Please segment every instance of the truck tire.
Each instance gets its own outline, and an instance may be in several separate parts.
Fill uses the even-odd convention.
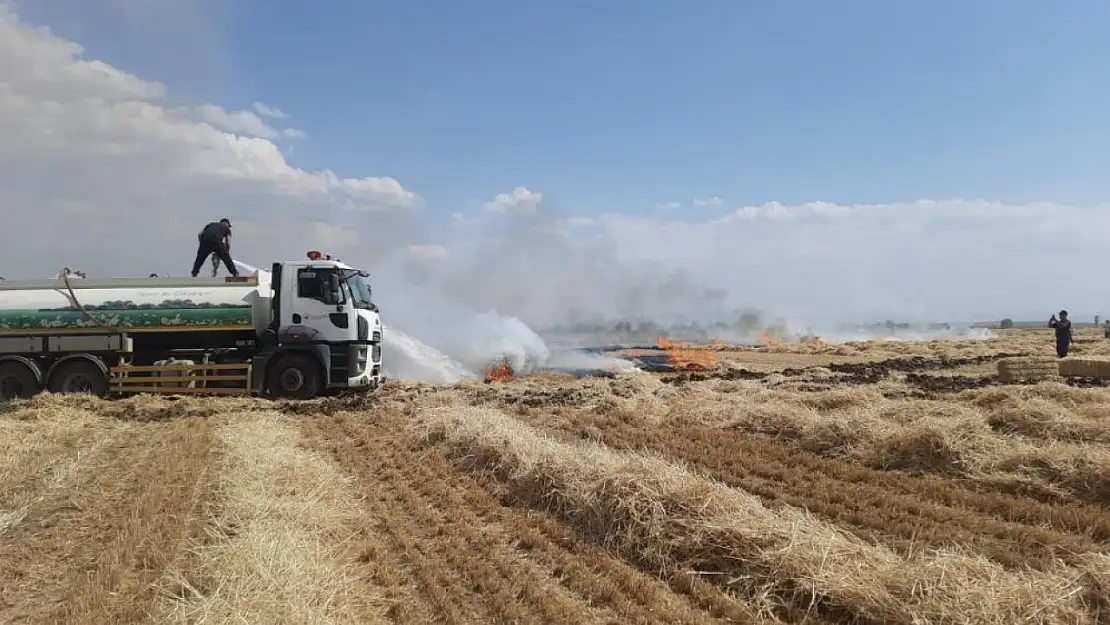
[[[28,398],[39,392],[39,385],[35,373],[23,363],[14,361],[0,362],[0,401],[7,401],[18,398]]]
[[[51,393],[89,393],[98,397],[103,397],[107,394],[108,380],[102,369],[92,362],[83,358],[75,358],[58,364],[50,374],[47,387]]]
[[[319,394],[321,386],[321,374],[319,365],[313,359],[297,354],[288,354],[279,358],[269,369],[267,377],[267,386],[271,394],[276,397],[304,400],[311,399]]]

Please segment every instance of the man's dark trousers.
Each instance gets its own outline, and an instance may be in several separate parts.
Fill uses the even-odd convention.
[[[192,276],[196,277],[210,254],[215,254],[223,263],[228,270],[229,274],[233,276],[237,276],[238,272],[223,241],[210,239],[203,237],[198,237],[198,246],[196,258],[192,270]]]

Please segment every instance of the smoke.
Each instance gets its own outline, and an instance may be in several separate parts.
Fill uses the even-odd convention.
[[[464,379],[480,377],[489,365],[504,360],[517,372],[526,373],[541,370],[599,370],[627,372],[638,370],[631,362],[610,356],[583,353],[567,347],[551,349],[540,336],[519,318],[499,314],[495,311],[476,312],[438,293],[403,283],[396,297],[390,297],[389,313],[383,312],[383,357],[385,373],[388,377],[442,384],[452,384]],[[235,261],[239,269],[248,273],[270,273],[241,261]]]
[[[173,98],[150,97],[164,87],[137,79],[102,81],[85,74],[61,106],[59,89],[40,93],[43,84],[66,80],[83,66],[66,65],[69,52],[45,46],[46,56],[35,57],[34,46],[9,46],[7,54],[18,106],[6,109],[9,124],[1,203],[16,220],[8,229],[21,232],[5,249],[6,275],[39,256],[29,246],[65,223],[68,240],[51,248],[96,275],[144,275],[169,269],[176,276],[191,264],[197,228],[216,216],[231,215],[237,225],[233,253],[262,262],[303,257],[304,249],[320,248],[370,272],[385,323],[394,375],[441,381],[479,374],[490,362],[504,358],[522,372],[571,362],[576,367],[624,367],[624,363],[591,359],[553,341],[575,335],[580,344],[630,335],[616,326],[628,322],[650,341],[663,330],[698,331],[712,339],[733,332],[746,307],[791,308],[766,296],[803,291],[802,309],[854,299],[842,289],[851,277],[868,286],[882,281],[856,275],[850,263],[820,272],[798,263],[795,276],[784,272],[775,242],[759,247],[761,232],[746,225],[725,235],[675,224],[650,231],[629,218],[614,228],[579,228],[589,220],[562,212],[557,200],[545,196],[530,214],[467,213],[460,221],[418,206],[381,201],[398,182],[385,178],[342,178],[332,172],[308,172],[289,165],[294,143],[273,143],[244,130],[183,121],[200,115],[191,102],[252,102],[256,94],[228,94],[251,83],[217,78],[191,68],[224,66],[227,13],[237,2],[144,0],[20,2],[31,20],[49,22],[70,38],[89,42],[89,57],[168,82]],[[137,234],[128,246],[104,245],[118,235],[118,222]],[[102,219],[107,209],[131,211],[116,221]],[[837,289],[805,291],[805,284],[824,281]],[[144,256],[166,265],[135,268],[135,261]],[[742,247],[743,255],[721,261],[720,252]],[[783,283],[779,291],[751,289],[774,281]],[[747,232],[745,242],[724,239]],[[173,113],[180,103],[191,112]],[[36,205],[33,213],[15,207]],[[301,113],[289,113],[300,125]]]
[[[615,242],[604,235],[582,236],[567,228],[575,219],[561,215],[552,205],[544,204],[540,213],[486,220],[479,239],[454,243],[451,260],[422,268],[420,279],[440,292],[477,309],[490,307],[517,317],[537,329],[568,324],[626,320],[670,322],[692,319],[715,321],[730,312],[730,293],[683,268],[667,267],[664,249],[655,259],[623,259]]]
[[[438,355],[432,360],[456,363],[452,374],[439,373],[419,379],[462,379],[462,370],[478,376],[491,363],[504,358],[519,372],[544,368],[634,370],[629,361],[580,352],[575,348],[608,343],[653,344],[659,335],[754,345],[771,337],[782,342],[819,338],[825,341],[874,340],[987,339],[994,334],[961,326],[895,323],[839,325],[824,321],[777,319],[767,312],[740,305],[728,290],[687,269],[666,269],[665,262],[622,258],[612,240],[577,238],[562,226],[569,220],[551,211],[487,220],[478,235],[440,232],[444,253],[430,254],[424,245],[417,256],[397,245],[376,248],[371,278],[386,321],[405,338],[389,355],[407,359],[419,351],[411,346],[416,339]],[[423,376],[417,371],[397,375]],[[408,234],[420,231],[414,223]]]
[[[626,371],[634,369],[631,363],[616,358],[576,352],[570,348],[551,348],[544,339],[518,317],[502,314],[494,310],[476,311],[460,301],[442,293],[421,286],[400,284],[386,277],[375,286],[375,299],[385,302],[383,314],[388,321],[385,358],[398,358],[402,364],[388,365],[391,375],[433,382],[452,381],[479,375],[491,364],[505,359],[517,372],[531,372],[543,369],[596,369]],[[427,367],[405,364],[422,356],[432,363],[430,374]]]
[[[385,326],[383,337],[383,372],[387,377],[400,379],[424,381],[436,384],[453,384],[463,379],[476,377],[474,373],[438,350],[399,330]]]

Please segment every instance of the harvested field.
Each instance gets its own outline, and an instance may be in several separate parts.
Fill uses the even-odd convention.
[[[994,366],[1006,356],[1043,356],[1053,348],[1047,332],[1015,331],[992,341],[803,345],[718,351],[722,362],[705,370],[588,377],[544,373],[502,382],[465,382],[449,388],[391,381],[376,394],[292,403],[251,399],[139,398],[111,401],[52,395],[0,407],[0,621],[7,623],[971,623],[1110,623],[1110,391],[1092,378],[1006,382]],[[1110,342],[1077,344],[1091,357],[1110,354]]]

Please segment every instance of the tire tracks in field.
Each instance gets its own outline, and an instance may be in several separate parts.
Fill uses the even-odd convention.
[[[90,623],[95,622],[132,623],[145,621],[156,598],[155,582],[202,520],[188,514],[196,502],[212,448],[212,427],[204,421],[185,420],[158,426],[128,428],[102,447],[100,461],[86,465],[67,490],[58,489],[30,506],[25,519],[0,541],[0,614],[4,622]]]
[[[600,549],[580,543],[569,528],[540,513],[505,506],[496,498],[496,487],[456,470],[449,460],[434,452],[423,452],[403,433],[405,422],[394,414],[378,413],[371,418],[345,414],[305,425],[314,444],[328,447],[343,466],[360,478],[361,487],[390,515],[412,515],[398,520],[393,529],[415,560],[447,559],[459,578],[434,570],[426,573],[425,592],[435,587],[455,594],[455,607],[471,609],[465,615],[440,608],[448,622],[483,620],[527,622],[572,622],[697,623],[710,621],[755,622],[753,615],[743,606],[699,579],[674,579],[671,586],[686,590],[680,595],[665,583],[645,574]],[[464,587],[475,588],[488,598],[467,596]],[[415,569],[427,571],[417,560]]]
[[[1110,535],[1110,516],[1103,510],[1088,505],[1055,505],[1011,494],[978,491],[955,480],[926,476],[913,476],[875,470],[841,459],[821,457],[781,441],[714,428],[669,423],[649,428],[614,415],[580,414],[578,419],[548,419],[535,415],[517,416],[530,423],[572,438],[588,428],[594,438],[614,448],[628,450],[647,449],[692,466],[725,483],[759,496],[769,504],[802,507],[867,539],[880,542],[907,554],[925,547],[968,546],[1005,566],[1047,568],[1056,560],[1075,561],[1077,554],[1103,550]]]
[[[447,582],[445,589],[466,588],[477,596],[465,597],[466,593],[455,592],[456,607],[467,609],[467,614],[446,614],[449,621],[516,622],[597,622],[587,605],[574,605],[574,601],[553,592],[549,583],[513,557],[511,552],[495,538],[482,531],[480,522],[463,510],[449,506],[450,500],[440,497],[434,499],[427,496],[427,491],[434,488],[441,496],[445,489],[438,483],[445,476],[425,476],[421,470],[423,459],[405,455],[406,446],[395,441],[382,441],[379,434],[367,436],[349,423],[340,422],[336,438],[356,441],[355,445],[347,450],[361,449],[361,463],[354,455],[341,453],[337,457],[345,469],[364,479],[369,471],[384,483],[376,491],[393,514],[404,510],[408,519],[393,519],[415,535],[405,541],[408,547],[419,546],[422,555],[432,562],[441,562],[460,575],[461,580],[445,580],[441,574],[436,582]],[[387,443],[382,447],[369,448],[370,442]]]
[[[215,433],[218,452],[208,484],[211,494],[207,507],[205,540],[193,542],[189,550],[161,580],[164,597],[153,620],[159,623],[384,623],[390,606],[383,589],[369,582],[373,578],[347,549],[352,534],[372,533],[348,476],[327,457],[302,448],[299,424],[274,412],[229,413]]]

